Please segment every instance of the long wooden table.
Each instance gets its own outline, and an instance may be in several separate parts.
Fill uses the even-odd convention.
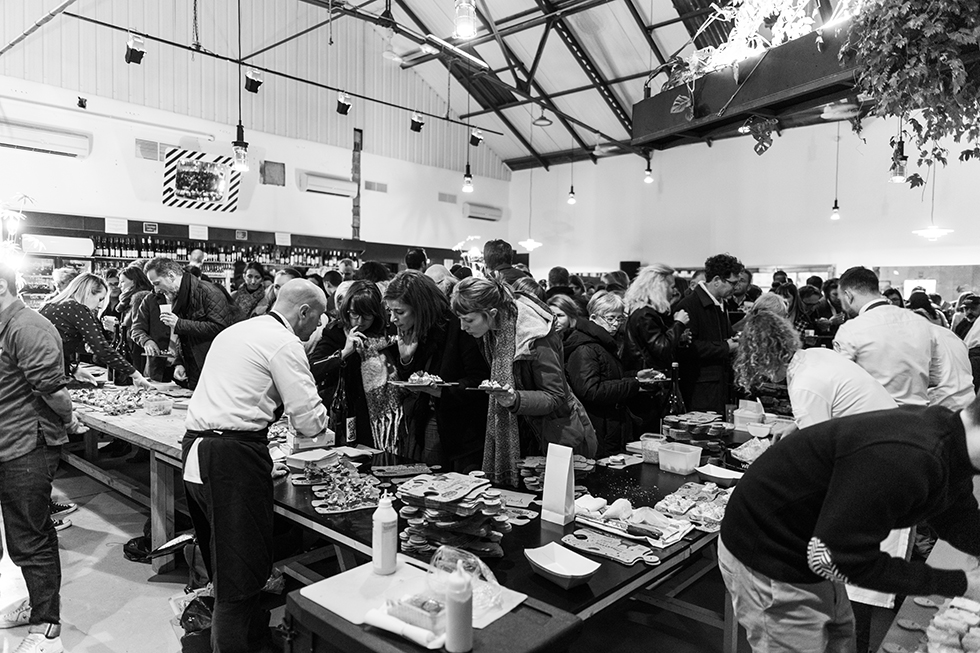
[[[629,566],[607,560],[587,585],[566,591],[535,574],[522,552],[557,540],[575,530],[575,523],[562,527],[536,519],[523,526],[516,526],[503,539],[504,558],[486,560],[503,585],[584,619],[628,597],[723,629],[723,652],[735,651],[737,627],[727,596],[723,614],[679,600],[676,595],[713,568],[716,535],[694,531],[681,542],[656,553],[662,561],[657,567],[639,563]],[[129,415],[109,416],[97,411],[79,411],[80,420],[91,428],[149,450],[151,471],[150,495],[144,501],[150,507],[153,547],[159,546],[174,536],[174,491],[181,465],[180,439],[184,436],[184,411],[175,410],[170,416],[150,417],[141,410]],[[333,515],[318,514],[310,503],[314,498],[310,487],[293,485],[281,478],[274,485],[275,512],[339,545],[341,549],[368,557],[371,551],[371,510],[365,510]],[[585,482],[591,493],[610,500],[625,496],[636,506],[651,505],[686,482],[697,479],[696,475],[682,476],[664,472],[654,465],[641,464],[615,470],[597,466]],[[89,461],[68,453],[68,462],[102,479],[107,474]],[[360,471],[369,473],[371,466],[405,462],[385,453],[370,458]],[[167,570],[173,563],[173,558],[154,560],[155,570]],[[355,563],[352,557],[340,561],[343,567]],[[669,586],[668,592],[656,591],[663,586]]]

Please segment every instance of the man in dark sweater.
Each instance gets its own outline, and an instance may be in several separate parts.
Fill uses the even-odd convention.
[[[980,600],[980,571],[943,570],[889,556],[878,549],[890,530],[928,522],[944,540],[969,555],[980,555],[980,511],[973,493],[973,478],[980,466],[980,398],[956,414],[943,407],[909,407],[850,416],[821,423],[782,440],[756,460],[737,486],[726,509],[719,545],[719,564],[739,619],[755,652],[854,652],[854,619],[843,583],[880,591],[908,595],[965,596]]]

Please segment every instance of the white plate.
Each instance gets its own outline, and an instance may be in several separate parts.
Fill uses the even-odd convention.
[[[720,478],[725,478],[740,479],[743,475],[743,473],[714,465],[713,464],[709,464],[694,468],[699,472],[712,476]]]

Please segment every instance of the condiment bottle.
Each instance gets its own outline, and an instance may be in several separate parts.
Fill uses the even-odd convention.
[[[447,615],[445,648],[448,653],[465,653],[473,649],[473,619],[472,588],[470,576],[463,567],[463,560],[458,560],[457,568],[450,576],[446,585],[446,599]]]
[[[398,536],[397,531],[397,513],[392,506],[392,497],[386,492],[379,500],[379,505],[373,515],[372,559],[374,573],[381,575],[389,575],[395,572]]]

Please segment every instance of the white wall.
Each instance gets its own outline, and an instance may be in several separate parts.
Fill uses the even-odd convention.
[[[38,202],[31,209],[46,212],[293,233],[349,238],[351,234],[351,200],[302,192],[297,185],[299,171],[310,170],[350,179],[352,155],[347,149],[246,130],[246,139],[249,143],[250,171],[245,174],[238,211],[231,214],[165,207],[162,203],[163,163],[136,158],[135,138],[158,141],[211,153],[230,155],[234,127],[106,99],[91,99],[88,111],[75,108],[75,92],[0,76],[0,119],[41,124],[92,135],[92,150],[88,158],[76,159],[0,148],[0,202],[22,192]],[[362,160],[362,179],[388,183],[388,194],[362,190],[362,239],[376,242],[414,244],[435,247],[451,247],[478,228],[486,237],[506,237],[507,221],[491,224],[462,218],[461,173],[365,153]],[[476,176],[476,191],[466,200],[506,207],[508,182]],[[286,163],[286,187],[259,185],[259,161],[266,159]],[[459,195],[456,205],[438,202],[439,191]],[[113,120],[94,113],[125,118]]]
[[[662,261],[677,266],[700,266],[708,255],[729,250],[747,265],[834,264],[840,272],[853,265],[967,265],[980,263],[980,162],[958,163],[956,144],[952,144],[949,167],[939,169],[936,197],[936,224],[956,231],[938,242],[928,242],[910,232],[928,225],[930,194],[886,182],[894,121],[869,120],[860,141],[845,122],[841,125],[840,190],[841,221],[828,220],[833,201],[836,125],[823,125],[786,131],[762,157],[755,154],[749,137],[716,142],[713,147],[690,145],[656,153],[653,159],[654,184],[643,184],[644,160],[633,155],[600,160],[600,164],[575,163],[576,206],[568,206],[569,165],[533,171],[533,236],[546,245],[532,253],[532,270],[541,277],[555,264],[581,271],[613,270],[621,260]],[[510,203],[515,217],[511,232],[517,242],[527,236],[529,170],[513,174]]]

